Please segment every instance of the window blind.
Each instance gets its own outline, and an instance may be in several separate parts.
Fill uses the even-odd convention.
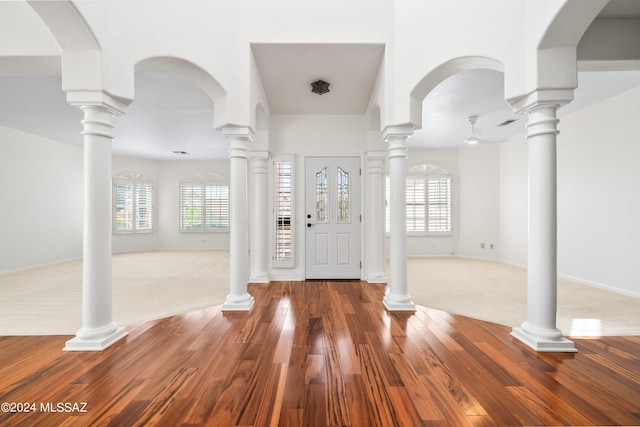
[[[114,220],[114,230],[118,233],[127,233],[150,232],[153,228],[153,185],[145,179],[139,182],[135,179],[141,175],[133,172],[119,175],[113,187]],[[124,179],[132,179],[128,182]]]
[[[428,183],[428,232],[449,232],[452,230],[451,221],[451,179],[447,177],[442,177],[438,178],[429,178]]]
[[[136,183],[136,229],[147,231],[152,230],[153,219],[152,198],[152,188],[151,184],[145,183]]]
[[[275,205],[274,207],[276,219],[275,230],[275,249],[274,260],[281,261],[291,259],[292,255],[292,223],[293,201],[292,162],[284,160],[274,160],[274,166],[275,188]]]
[[[406,178],[406,232],[422,232],[435,233],[452,232],[451,181],[451,177],[437,177],[427,175],[423,176],[411,176]],[[385,214],[385,231],[390,233],[390,178],[386,177],[385,195],[386,199]]]
[[[425,231],[425,177],[411,177],[406,179],[406,228],[408,232],[420,232]]]
[[[228,229],[229,225],[229,186],[225,184],[185,183],[180,185],[180,229],[185,230],[197,230]]]

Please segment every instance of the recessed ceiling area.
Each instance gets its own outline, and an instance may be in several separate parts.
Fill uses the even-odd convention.
[[[272,114],[364,114],[366,110],[380,66],[384,52],[384,45],[376,44],[262,44],[252,44],[252,49],[269,105]],[[311,83],[320,79],[330,83],[330,92],[319,96],[311,92]]]

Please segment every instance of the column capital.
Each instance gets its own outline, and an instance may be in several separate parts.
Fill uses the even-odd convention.
[[[526,112],[528,119],[526,126],[527,132],[527,139],[531,142],[536,136],[547,135],[556,135],[560,133],[557,127],[559,120],[556,115],[558,106],[551,104],[538,104],[533,106]]]
[[[387,151],[371,151],[366,153],[367,167],[367,173],[371,175],[372,174],[378,174],[382,175],[384,172],[384,162],[387,155]]]
[[[267,174],[268,170],[268,166],[267,162],[269,158],[269,151],[253,151],[249,153],[249,158],[251,161],[251,170],[253,174]]]
[[[366,159],[370,161],[383,160],[385,159],[387,155],[387,151],[369,151],[365,153],[366,157]]]
[[[385,142],[389,142],[392,140],[396,140],[401,139],[405,141],[412,135],[415,129],[415,126],[411,124],[402,124],[400,125],[390,125],[384,128],[382,132],[382,135]]]
[[[254,132],[251,128],[247,126],[228,125],[223,127],[222,127],[221,131],[225,137],[229,140],[242,140],[248,143],[253,141]]]
[[[537,89],[509,102],[516,114],[528,113],[532,110],[543,107],[555,107],[557,109],[573,101],[574,97],[574,88],[558,88],[554,89]]]
[[[108,111],[113,115],[123,115],[127,107],[131,102],[132,100],[125,99],[114,96],[105,91],[68,91],[66,94],[67,102],[71,105],[81,108],[90,106],[104,109]]]
[[[249,154],[249,158],[252,160],[265,160],[265,161],[269,159],[270,153],[267,151],[250,151]]]

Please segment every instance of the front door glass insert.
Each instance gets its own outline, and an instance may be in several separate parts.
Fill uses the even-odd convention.
[[[328,193],[327,170],[327,166],[320,171],[316,173],[316,223],[326,223],[330,221],[328,216],[329,212],[328,207]]]
[[[342,168],[338,167],[337,170],[337,207],[338,212],[337,213],[338,223],[350,223],[350,209],[349,200],[350,196],[349,173],[344,171]]]

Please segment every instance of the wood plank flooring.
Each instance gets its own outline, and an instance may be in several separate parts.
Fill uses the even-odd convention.
[[[0,412],[0,426],[149,426],[509,426],[532,425],[640,425],[640,337],[610,337],[595,339],[575,339],[578,354],[547,354],[534,352],[511,338],[509,328],[421,307],[414,313],[387,313],[381,302],[385,286],[355,281],[307,281],[248,286],[257,303],[250,313],[224,313],[216,306],[142,324],[129,330],[127,337],[103,352],[62,352],[66,336],[0,337],[0,402],[14,402],[13,409],[26,412]]]

